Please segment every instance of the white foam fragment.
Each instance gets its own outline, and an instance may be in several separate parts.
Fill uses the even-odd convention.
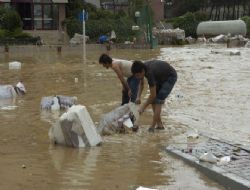
[[[10,71],[12,69],[21,69],[21,62],[15,61],[11,61],[13,62],[9,62],[9,67]]]
[[[96,128],[85,106],[79,105],[75,105],[68,109],[69,110],[60,117],[60,122],[61,126],[64,121],[71,123],[66,127],[70,128],[70,133],[73,133],[77,135],[78,140],[81,139],[78,143],[79,143],[78,147],[88,144],[91,146],[95,146],[102,142],[102,140],[99,134],[97,133]],[[74,138],[74,134],[69,134],[70,138]],[[83,139],[83,136],[87,137],[85,138],[87,139]],[[68,132],[68,130],[65,131]]]

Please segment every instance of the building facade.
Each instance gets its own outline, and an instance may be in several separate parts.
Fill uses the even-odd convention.
[[[151,0],[151,6],[153,13],[153,19],[154,23],[156,23],[164,19],[164,0]]]
[[[6,7],[10,7],[15,8],[15,9],[19,14],[22,20],[23,24],[23,29],[26,30],[62,30],[62,22],[65,18],[65,4],[68,3],[68,0],[0,0],[1,4],[5,6]]]

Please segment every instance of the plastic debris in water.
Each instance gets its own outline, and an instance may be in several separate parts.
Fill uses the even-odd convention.
[[[11,61],[13,62],[9,62],[9,67],[10,71],[12,69],[21,69],[21,62],[15,61]]]
[[[156,189],[148,188],[140,186],[141,187],[139,187],[135,190],[158,190]]]
[[[210,152],[206,153],[205,153],[201,156],[200,156],[199,160],[201,161],[213,163],[217,163],[218,159],[217,157]]]

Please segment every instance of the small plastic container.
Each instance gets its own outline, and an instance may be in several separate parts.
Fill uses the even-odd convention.
[[[132,128],[133,126],[133,124],[129,116],[130,115],[124,115],[123,118],[124,122],[123,123],[124,126],[128,128]]]
[[[15,61],[11,61],[13,62],[9,62],[9,70],[13,70],[11,69],[16,70],[22,69],[21,68],[21,62]]]

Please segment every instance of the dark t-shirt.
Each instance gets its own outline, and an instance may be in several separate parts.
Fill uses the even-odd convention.
[[[146,79],[147,78],[149,86],[151,87],[155,85],[159,86],[169,79],[169,77],[177,77],[177,74],[174,68],[168,63],[163,61],[157,60],[153,60],[151,61],[147,61],[143,63],[145,64],[147,69],[145,75]]]

